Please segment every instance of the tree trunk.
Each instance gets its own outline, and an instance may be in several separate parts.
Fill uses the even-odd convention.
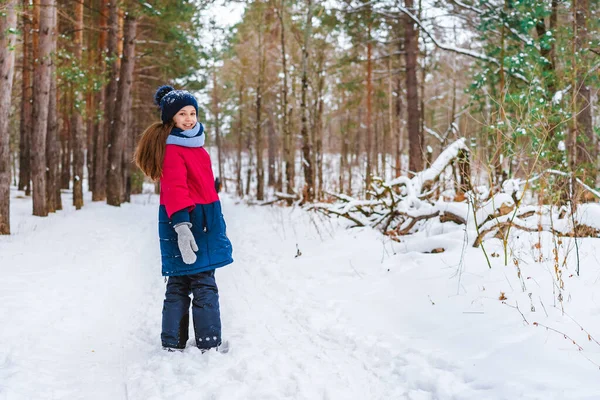
[[[322,199],[323,183],[323,125],[324,103],[325,77],[324,65],[325,63],[325,56],[324,51],[321,51],[319,55],[318,72],[317,99],[317,107],[315,121],[315,134],[316,142],[315,157],[316,179],[318,183],[316,194],[317,199]]]
[[[132,186],[132,172],[136,170],[136,165],[132,162],[135,144],[134,141],[134,134],[131,134],[136,131],[134,123],[134,115],[132,112],[133,96],[129,96],[129,101],[127,107],[126,129],[125,142],[122,160],[123,182],[122,191],[123,189],[123,202],[131,202]],[[133,79],[135,82],[136,78],[134,75]],[[134,92],[133,88],[131,91]]]
[[[94,93],[90,91],[86,95],[86,123],[85,121],[86,129],[86,167],[88,179],[88,190],[91,190],[94,186],[94,178],[93,161],[95,134],[97,125],[96,124],[95,112],[96,106]],[[91,58],[90,63],[91,65],[93,58]]]
[[[419,130],[420,136],[419,136],[421,152],[428,158],[431,159],[431,156],[425,147],[424,142],[424,135],[423,135],[425,123],[425,105],[424,101],[425,93],[425,84],[426,70],[425,65],[427,53],[425,48],[422,56],[421,79],[419,82],[420,91],[419,102]],[[423,167],[428,169],[429,164]],[[417,56],[421,53],[417,50]],[[418,44],[418,37],[417,42]]]
[[[496,125],[495,132],[495,136],[493,140],[493,155],[491,161],[491,165],[493,168],[493,177],[492,181],[497,188],[500,188],[504,179],[502,160],[502,155],[504,147],[504,135],[501,126]],[[501,63],[499,71],[499,94],[494,94],[494,98],[503,99],[505,94],[505,87],[506,83],[505,76],[505,68],[504,63]],[[505,28],[504,23],[501,27],[500,52],[500,60],[504,60],[505,56],[506,26]],[[493,118],[505,122],[504,106],[500,104],[495,104],[495,108],[498,115],[494,114]],[[507,0],[504,0],[504,12],[508,13],[507,4]],[[495,90],[495,85],[492,85],[492,90]],[[512,166],[511,162],[508,166]]]
[[[390,54],[388,58],[388,117],[389,133],[388,137],[389,143],[384,144],[384,153],[386,156],[387,161],[387,155],[389,147],[388,146],[394,143],[394,136],[393,113],[393,102],[392,69],[392,56],[390,50]],[[392,170],[392,178],[397,176]],[[390,151],[391,157],[393,157],[393,153],[394,152]]]
[[[372,155],[373,140],[372,117],[372,94],[373,90],[372,85],[372,52],[371,29],[371,23],[369,21],[367,35],[367,68],[366,87],[367,91],[366,96],[367,107],[366,124],[366,149],[365,147],[366,157],[365,186],[366,190],[370,190],[372,175],[372,162],[373,164]],[[367,198],[371,197],[367,193]],[[369,14],[369,18],[371,18]]]
[[[310,121],[309,129],[310,143],[312,144],[311,155],[310,163],[312,167],[312,180],[314,189],[313,194],[314,194],[313,198],[316,198],[317,194],[317,126],[317,119],[318,97],[317,89],[313,86],[310,93],[314,99],[313,103],[312,108],[308,108],[309,121]]]
[[[22,74],[22,89],[21,104],[20,127],[19,166],[19,177],[18,190],[24,190],[27,196],[31,195],[31,156],[30,152],[31,146],[32,116],[32,85],[31,81],[32,49],[32,18],[29,0],[22,0],[23,41]]]
[[[322,197],[323,189],[323,122],[324,102],[322,94],[319,95],[317,114],[316,139],[316,176],[318,183],[316,196],[319,201]]]
[[[552,35],[556,35],[556,31],[558,26],[558,4],[559,0],[551,0],[551,4],[550,27],[551,32],[552,30]],[[556,41],[552,41],[551,45],[550,60],[551,64],[555,69],[556,63],[556,55],[555,51],[556,47]]]
[[[269,108],[268,113],[268,150],[268,163],[267,174],[268,172],[267,183],[269,187],[274,187],[276,183],[275,164],[276,166],[276,155],[277,147],[275,123],[273,119],[274,115]]]
[[[313,166],[311,163],[312,144],[308,130],[307,105],[308,79],[308,59],[309,55],[308,50],[309,42],[311,35],[313,7],[312,0],[307,0],[307,7],[306,22],[304,36],[304,41],[302,47],[302,75],[301,98],[301,123],[302,151],[303,157],[302,162],[304,174],[305,184],[303,192],[303,202],[312,202],[314,198]]]
[[[46,143],[47,175],[46,174],[47,184],[47,196],[48,212],[55,212],[62,209],[62,203],[60,195],[59,176],[60,152],[60,147],[58,139],[58,128],[57,91],[56,79],[52,78],[50,87],[47,134]],[[58,33],[56,28],[58,24],[57,17],[57,10],[53,7],[53,25],[55,28],[53,35],[52,46],[52,53],[56,52],[57,46],[57,39]],[[54,77],[56,70],[56,66],[53,62],[50,76]]]
[[[345,182],[344,178],[347,172],[348,160],[348,154],[350,127],[350,117],[348,108],[346,106],[345,118],[346,122],[345,124],[345,128],[341,128],[341,140],[340,163],[339,190],[339,193],[344,193]],[[341,103],[345,105],[345,101]]]
[[[264,166],[262,158],[263,154],[263,147],[261,119],[262,93],[262,79],[260,76],[256,91],[256,123],[255,134],[256,156],[257,191],[256,196],[257,200],[264,200]]]
[[[77,211],[83,207],[83,176],[85,140],[83,129],[82,106],[83,108],[83,96],[82,89],[78,87],[71,87],[74,106],[71,117],[71,140],[73,151],[73,204]],[[83,45],[83,0],[75,2],[74,41],[73,56],[76,63],[83,65],[82,51]],[[76,83],[71,84],[76,86]]]
[[[283,154],[285,169],[286,192],[289,194],[294,194],[295,168],[295,144],[293,140],[289,124],[288,101],[288,75],[286,55],[285,44],[285,28],[284,17],[285,7],[284,0],[281,0],[281,4],[278,11],[278,15],[280,23],[280,32],[281,44],[283,77],[282,98],[283,103],[282,110]],[[293,200],[289,199],[288,204],[289,206]]]
[[[587,73],[589,64],[585,58],[586,51],[582,51],[589,47],[590,40],[587,25],[589,9],[589,0],[575,0],[576,48],[582,58],[579,60],[576,77],[577,82],[573,92],[576,94],[576,108],[577,112],[576,121],[576,163],[583,171],[582,177],[586,183],[595,186],[596,180],[596,162],[598,154],[592,123],[591,89],[587,80]]]
[[[359,107],[355,126],[352,132],[352,150],[351,163],[349,164],[348,177],[348,194],[353,196],[353,168],[359,168],[359,174],[362,173],[361,167],[362,163],[361,154],[361,137],[365,135],[361,135],[361,127],[365,125],[363,125],[363,107]]]
[[[248,150],[248,164],[246,172],[246,182],[245,195],[249,197],[252,179],[253,167],[254,169],[253,162],[252,137],[249,133],[246,137],[246,147]]]
[[[40,0],[39,35],[39,48],[37,54],[33,57],[36,61],[35,65],[33,95],[33,118],[32,151],[33,211],[34,216],[48,216],[46,190],[46,142],[48,119],[49,95],[51,79],[52,52],[53,11],[55,0]]]
[[[212,96],[214,123],[215,140],[217,148],[218,154],[217,158],[218,164],[218,176],[224,188],[225,188],[225,180],[223,174],[223,150],[221,141],[220,128],[220,121],[219,98],[219,88],[217,78],[216,66],[213,65],[213,87]]]
[[[11,107],[11,98],[14,74],[16,33],[17,19],[16,10],[17,0],[9,0],[5,4],[4,9],[0,15],[0,32],[3,34],[0,37],[0,235],[6,235],[10,234],[10,185],[11,171],[10,167],[9,130],[9,118]]]
[[[95,181],[96,187],[93,193],[92,201],[101,201],[107,198],[107,148],[106,143],[110,133],[114,130],[115,118],[114,111],[117,100],[116,96],[117,92],[117,79],[119,71],[118,62],[118,42],[119,20],[119,12],[116,0],[109,0],[108,7],[109,12],[108,25],[108,29],[107,52],[105,56],[111,60],[109,64],[108,83],[105,89],[104,114],[104,128],[103,132],[98,131],[98,136],[96,150],[96,158]]]
[[[397,83],[397,91],[395,112],[397,124],[396,138],[396,142],[395,169],[395,176],[402,176],[402,153],[404,146],[403,140],[402,117],[402,90],[401,85],[402,81],[398,76]]]
[[[130,13],[125,17],[124,34],[124,49],[122,63],[120,70],[117,100],[114,110],[115,122],[110,130],[110,135],[109,166],[107,177],[107,204],[120,207],[123,197],[122,189],[123,183],[122,159],[127,132],[127,116],[129,112],[131,90],[135,57],[135,41],[137,21]]]
[[[239,108],[238,110],[239,126],[237,134],[237,154],[236,171],[237,191],[239,198],[243,197],[244,193],[243,185],[242,172],[242,162],[244,131],[243,114],[244,102],[244,98],[243,94],[245,85],[241,84],[239,90]]]
[[[87,173],[88,183],[88,191],[91,191],[94,186],[93,155],[94,153],[95,127],[95,112],[96,108],[94,92],[93,88],[87,88],[85,96],[86,113],[85,126],[85,168]],[[96,32],[90,29],[87,33],[86,44],[87,53],[86,62],[88,66],[94,66],[94,63],[97,58],[98,45]],[[97,20],[92,20],[95,25]]]
[[[256,122],[255,135],[256,157],[256,165],[257,185],[256,200],[264,200],[264,174],[263,151],[262,128],[262,98],[263,82],[266,60],[264,45],[263,40],[262,27],[259,27],[258,37],[259,43],[258,53],[259,59],[259,64],[258,79],[256,91]]]
[[[96,103],[100,107],[104,106],[104,115],[100,118],[96,119],[96,115],[93,116],[94,120],[94,132],[95,132],[92,158],[93,178],[93,185],[90,187],[92,191],[92,201],[102,201],[105,197],[105,171],[106,123],[106,90],[100,90],[96,96]],[[104,75],[106,70],[107,40],[108,36],[107,29],[107,16],[109,12],[109,0],[101,0],[102,8],[99,18],[99,24],[102,30],[99,34],[98,45],[98,57],[97,62],[99,66],[100,73]],[[98,189],[104,184],[104,190]]]
[[[407,107],[408,119],[409,159],[409,171],[413,173],[420,172],[423,168],[423,152],[421,147],[422,139],[422,133],[419,127],[419,102],[417,72],[417,55],[418,49],[417,36],[417,32],[414,26],[414,22],[409,17],[405,15],[405,47],[406,69]],[[414,0],[406,0],[406,8],[414,14]]]
[[[60,170],[60,188],[65,189],[69,189],[71,174],[71,167],[70,124],[69,111],[71,108],[71,97],[68,92],[63,94],[62,109],[62,118],[63,124],[60,136],[61,153]]]

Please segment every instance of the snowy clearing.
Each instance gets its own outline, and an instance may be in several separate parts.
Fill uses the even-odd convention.
[[[234,250],[234,264],[218,270],[224,338],[231,343],[229,354],[199,353],[191,338],[184,353],[166,353],[160,347],[161,310],[165,284],[161,275],[156,223],[158,196],[147,194],[133,197],[132,203],[116,208],[88,201],[82,211],[72,209],[70,193],[62,195],[66,210],[46,218],[31,217],[31,200],[13,189],[11,207],[12,236],[0,238],[0,322],[0,400],[45,399],[180,399],[187,395],[194,399],[461,399],[600,399],[600,297],[600,252],[597,239],[578,239],[581,277],[575,276],[576,250],[573,240],[564,237],[557,246],[564,289],[560,290],[553,261],[553,236],[515,232],[511,239],[512,256],[504,267],[504,252],[498,239],[484,242],[494,268],[489,269],[481,250],[462,246],[466,227],[447,223],[395,243],[369,228],[347,230],[342,222],[298,209],[274,207],[248,207],[224,195],[223,208]],[[439,247],[446,249],[441,254],[426,254]]]

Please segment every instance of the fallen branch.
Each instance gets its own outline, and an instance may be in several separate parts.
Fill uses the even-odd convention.
[[[326,193],[338,201],[332,204],[322,203],[308,205],[308,209],[313,209],[328,215],[347,218],[356,226],[368,226],[395,235],[404,235],[409,233],[418,221],[428,220],[439,216],[441,211],[433,202],[427,199],[438,192],[437,184],[441,179],[442,175],[452,163],[456,161],[460,155],[469,151],[464,138],[460,138],[447,147],[437,158],[430,168],[418,173],[412,178],[401,176],[386,182],[381,177],[374,177],[369,191],[370,199],[366,200],[356,199],[344,194]]]
[[[522,230],[528,232],[538,232],[538,229],[535,229],[523,226],[510,221],[503,221],[505,222],[500,222],[488,228],[481,230],[479,234],[474,242],[473,247],[479,247],[483,241],[485,236],[490,233],[496,231],[500,231],[505,228],[514,227]]]
[[[399,236],[408,234],[410,231],[418,221],[430,219],[439,216],[440,212],[436,211],[435,213],[431,214],[417,216],[412,218],[411,222],[405,228],[398,230],[396,230],[396,234]]]
[[[512,220],[508,220],[506,221],[501,221],[483,230],[481,230],[474,242],[473,247],[479,247],[487,235],[492,232],[496,231],[496,235],[509,227],[518,229],[527,232],[538,232],[545,231],[553,234],[559,237],[569,237],[573,238],[590,237],[600,237],[600,230],[583,224],[579,224],[574,227],[572,232],[562,232],[551,228],[547,229],[540,225],[536,227],[531,227],[525,226]]]
[[[342,213],[335,211],[335,210],[324,207],[319,207],[318,205],[314,205],[308,208],[316,211],[321,212],[326,215],[331,215],[331,214],[335,215],[339,217],[343,217],[355,223],[355,227],[365,226],[362,222],[358,220],[348,213]]]
[[[460,225],[466,225],[466,219],[456,214],[452,213],[448,211],[445,211],[440,214],[440,222],[444,223],[447,222],[453,222]]]
[[[295,201],[300,200],[299,196],[295,194],[288,194],[281,192],[276,192],[274,193],[275,199],[269,200],[262,202],[257,203],[262,206],[265,206],[274,204],[280,201]]]

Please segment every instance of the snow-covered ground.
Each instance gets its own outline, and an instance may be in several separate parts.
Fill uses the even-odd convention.
[[[132,203],[116,208],[88,201],[82,211],[73,210],[69,193],[64,193],[65,210],[45,218],[31,217],[31,200],[13,189],[11,207],[12,236],[0,238],[0,400],[45,399],[139,399],[409,399],[413,400],[454,399],[600,399],[600,263],[600,243],[596,238],[578,241],[580,276],[575,275],[577,255],[573,240],[565,238],[556,243],[558,266],[555,271],[552,236],[514,232],[510,245],[512,253],[505,267],[501,243],[493,238],[485,243],[493,268],[489,269],[481,250],[462,245],[466,237],[475,234],[449,222],[395,243],[371,229],[345,229],[342,221],[329,220],[304,210],[275,207],[248,207],[225,195],[222,200],[230,238],[234,246],[235,263],[218,271],[224,337],[232,344],[229,354],[201,353],[190,343],[184,353],[166,353],[160,348],[160,328],[164,281],[161,275],[156,223],[158,197],[148,194],[134,196]],[[441,246],[446,251],[437,255],[426,253]],[[565,285],[561,290],[557,270]]]

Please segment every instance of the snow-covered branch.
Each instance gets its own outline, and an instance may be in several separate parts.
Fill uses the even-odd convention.
[[[480,9],[471,5],[466,4],[459,0],[451,0],[452,2],[453,3],[464,9],[474,12],[479,15],[483,14],[483,10]]]
[[[430,134],[434,137],[441,143],[443,142],[443,138],[437,132],[430,128],[424,125],[423,129],[424,129],[425,132]]]
[[[441,180],[442,174],[452,162],[459,159],[460,152],[468,152],[465,139],[461,138],[449,146],[440,154],[431,167],[418,173],[412,178],[402,176],[386,181],[378,177],[374,177],[370,192],[371,199],[367,200],[357,199],[341,194],[332,195],[339,201],[333,204],[317,204],[308,206],[312,209],[331,215],[341,216],[353,222],[355,226],[369,226],[385,232],[394,232],[394,235],[406,235],[416,226],[417,222],[439,217],[441,210],[437,205],[428,200],[433,193],[439,193],[437,182]]]
[[[420,193],[423,189],[428,190],[431,186],[431,185],[439,176],[450,164],[453,160],[457,158],[461,150],[468,151],[465,138],[460,138],[449,146],[442,152],[431,166],[431,167],[417,174],[412,180],[413,187],[415,188],[415,192]]]

